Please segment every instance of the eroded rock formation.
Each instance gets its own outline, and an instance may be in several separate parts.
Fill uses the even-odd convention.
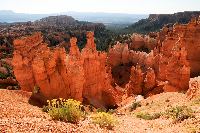
[[[129,45],[129,49],[136,51],[141,51],[148,52],[152,50],[156,47],[157,41],[154,37],[153,33],[152,33],[148,35],[142,35],[134,33],[133,35],[132,33],[131,39],[131,43]]]
[[[138,95],[142,93],[143,84],[142,84],[144,80],[144,77],[141,69],[139,65],[137,65],[135,69],[134,65],[131,69],[131,73],[130,80],[126,87],[127,87],[127,93],[128,95],[132,95],[134,94]]]
[[[97,51],[93,32],[87,32],[87,43],[80,53],[76,43],[77,39],[72,37],[70,40],[71,47],[68,55],[63,48],[58,47],[54,48],[49,48],[43,41],[41,34],[37,33],[32,36],[13,41],[15,49],[13,60],[14,72],[17,80],[23,90],[32,91],[36,85],[40,88],[40,93],[48,99],[61,97],[66,98],[71,98],[103,108],[107,108],[115,106],[121,101],[123,93],[128,96],[139,95],[149,96],[163,92],[179,91],[186,91],[189,87],[190,76],[195,75],[200,73],[200,57],[196,53],[200,52],[199,46],[200,30],[200,20],[193,19],[189,24],[182,25],[176,24],[170,29],[165,27],[158,33],[151,33],[155,40],[152,42],[148,42],[153,44],[148,53],[140,51],[136,51],[130,50],[130,45],[126,43],[124,44],[118,43],[111,48],[110,48],[108,53]],[[139,46],[141,42],[147,43],[149,39],[137,36],[135,39],[136,44]],[[188,95],[192,95],[193,91],[188,91]],[[192,83],[190,83],[190,88],[195,88]]]
[[[83,95],[86,101],[88,101],[92,102],[92,104],[98,105],[100,108],[103,104],[103,106],[110,106],[115,105],[116,101],[121,99],[118,97],[119,93],[118,95],[119,92],[111,86],[111,82],[109,78],[109,74],[106,67],[106,57],[107,57],[106,53],[102,52],[97,52],[96,49],[96,45],[94,42],[94,33],[92,32],[88,32],[87,35],[87,43],[85,47],[82,51],[81,53],[83,58],[84,58],[84,62],[83,64],[85,81],[84,86]],[[104,104],[107,103],[107,105]]]
[[[156,46],[153,51],[149,53],[141,52],[137,52],[129,49],[129,44],[122,44],[118,43],[109,50],[108,57],[108,62],[113,70],[118,71],[114,69],[119,67],[117,66],[122,66],[126,64],[132,65],[132,69],[128,69],[130,76],[126,78],[130,81],[125,83],[129,94],[130,93],[147,95],[151,95],[156,93],[174,91],[186,91],[189,87],[189,83],[190,77],[196,76],[200,74],[199,55],[197,55],[200,51],[199,52],[200,30],[200,21],[195,18],[193,18],[190,23],[182,25],[180,24],[176,24],[171,28],[164,27],[160,32],[156,34],[154,33],[156,40]],[[135,35],[134,38],[136,46],[144,45],[144,38],[141,36]],[[143,75],[142,81],[141,79],[141,75]],[[136,69],[136,65],[139,69]]]
[[[58,48],[51,49],[44,43],[42,38],[41,33],[37,33],[32,36],[27,37],[20,39],[14,41],[14,45],[15,49],[13,60],[13,66],[14,72],[22,90],[29,91],[33,91],[36,85],[39,89],[39,91],[46,99],[59,98],[61,97],[66,99],[71,98],[81,101],[87,102],[97,107],[104,107],[115,106],[120,100],[120,93],[110,85],[109,76],[105,65],[106,59],[106,53],[101,53],[96,51],[96,46],[94,42],[93,32],[88,32],[87,35],[88,40],[85,48],[80,52],[76,44],[77,40],[76,38],[71,38],[70,42],[71,46],[68,56],[63,48],[56,47]]]
[[[189,88],[187,92],[187,96],[189,99],[198,98],[200,95],[200,77],[198,76],[199,77],[191,78],[189,84]]]

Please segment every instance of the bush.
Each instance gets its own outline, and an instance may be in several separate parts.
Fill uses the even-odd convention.
[[[48,104],[47,108],[45,105],[43,109],[45,111],[46,109],[48,113],[53,119],[58,120],[67,121],[73,123],[77,123],[80,119],[84,117],[84,113],[81,108],[82,108],[82,106],[80,102],[72,99],[71,99],[66,100],[61,98],[58,100],[59,99],[54,99],[50,101],[48,100],[47,99]]]
[[[101,128],[102,127],[106,127],[108,129],[112,129],[118,122],[116,118],[111,114],[104,112],[98,112],[98,113],[91,116],[93,124],[94,123],[95,124],[99,124]]]
[[[173,107],[167,110],[165,113],[166,116],[169,117],[173,118],[175,121],[175,122],[179,122],[184,120],[185,119],[191,118],[194,117],[192,109],[187,107],[188,106],[175,106],[177,107]]]
[[[140,113],[136,113],[136,117],[139,118],[141,118],[147,120],[153,120],[159,118],[161,115],[161,113],[156,113],[150,114],[146,112],[138,112]]]
[[[0,77],[1,79],[5,79],[9,76],[0,72]]]
[[[137,107],[141,107],[141,106],[140,102],[135,102],[131,105],[130,110],[131,111],[132,111],[136,109]]]

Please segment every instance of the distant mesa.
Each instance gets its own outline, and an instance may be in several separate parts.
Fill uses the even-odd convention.
[[[61,26],[64,25],[76,25],[77,23],[77,22],[73,17],[65,15],[62,15],[58,16],[51,16],[43,18],[34,22],[34,24],[38,25],[37,24],[45,26],[44,25],[52,26],[59,25]]]

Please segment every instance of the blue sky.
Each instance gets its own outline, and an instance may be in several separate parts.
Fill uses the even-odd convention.
[[[173,13],[183,11],[192,11],[196,10],[200,11],[200,0],[0,0],[0,10],[12,10],[16,12],[25,13],[57,13],[70,11],[89,12],[103,12],[122,13],[140,14],[159,13]]]

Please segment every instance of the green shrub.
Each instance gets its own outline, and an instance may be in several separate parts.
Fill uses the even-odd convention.
[[[147,120],[153,120],[159,118],[161,115],[161,113],[156,113],[150,114],[146,112],[138,112],[140,113],[136,113],[136,117],[139,118],[141,118]]]
[[[177,107],[173,107],[167,110],[165,113],[166,116],[169,117],[173,118],[175,121],[175,122],[179,122],[184,120],[185,119],[191,118],[194,117],[193,112],[194,111],[190,108],[186,106],[175,106]]]
[[[43,110],[45,111],[46,109],[48,113],[53,119],[58,120],[67,121],[73,123],[77,123],[80,119],[84,117],[84,113],[81,108],[82,108],[82,106],[80,102],[72,99],[67,99],[69,100],[61,99],[61,97],[58,101],[58,99],[54,99],[50,101],[48,100],[47,99],[48,105],[48,107],[44,107]]]
[[[131,111],[132,111],[136,109],[137,107],[141,107],[141,103],[139,102],[135,102],[131,105],[130,110]]]
[[[99,112],[96,114],[94,114],[90,117],[92,118],[92,122],[95,124],[99,124],[101,128],[102,127],[106,127],[108,129],[112,129],[118,122],[116,118],[111,114],[104,112]]]
[[[54,107],[48,111],[48,114],[55,120],[59,120],[63,121],[67,120],[68,121],[67,117],[68,113],[67,115],[67,109],[64,107],[54,108]],[[69,122],[71,122],[70,120]]]
[[[9,76],[0,72],[0,77],[1,79],[5,79]]]

